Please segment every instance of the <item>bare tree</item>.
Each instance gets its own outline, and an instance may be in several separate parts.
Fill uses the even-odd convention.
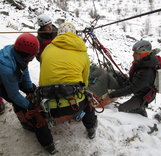
[[[122,24],[122,28],[125,33],[126,31],[126,23],[124,21]]]
[[[76,17],[79,17],[79,9],[76,9],[75,11]]]
[[[56,4],[57,2],[57,4],[62,10],[67,11],[67,0],[57,0]]]
[[[95,0],[92,0],[93,4],[93,9],[90,10],[89,14],[91,17],[92,18],[96,18],[98,16],[96,8],[94,1]]]
[[[150,29],[151,23],[149,22],[151,22],[149,18],[147,18],[145,28],[145,34],[148,35],[150,34]]]
[[[97,15],[97,12],[96,7],[94,1],[95,0],[92,0],[94,10],[94,14]]]
[[[154,6],[153,5],[153,0],[149,0],[150,5],[150,9],[153,10]]]
[[[12,5],[16,7],[17,9],[22,10],[26,7],[24,3],[22,1],[10,0],[5,0],[8,2]]]

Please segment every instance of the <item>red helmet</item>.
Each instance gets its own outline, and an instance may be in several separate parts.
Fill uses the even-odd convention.
[[[40,47],[38,39],[33,35],[29,33],[24,33],[20,35],[15,42],[14,46],[17,51],[18,49],[18,51],[30,54],[38,54],[39,52],[39,47]]]

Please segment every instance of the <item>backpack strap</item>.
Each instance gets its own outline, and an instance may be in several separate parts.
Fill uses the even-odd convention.
[[[151,102],[155,99],[157,91],[157,90],[154,85],[151,90],[143,97],[144,102],[150,103]]]

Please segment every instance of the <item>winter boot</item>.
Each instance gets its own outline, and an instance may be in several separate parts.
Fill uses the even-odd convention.
[[[4,113],[5,107],[5,106],[1,98],[0,99],[0,114]]]
[[[89,139],[90,138],[91,139],[95,138],[96,134],[96,129],[98,125],[98,121],[96,119],[96,122],[94,126],[94,127],[87,129]]]
[[[55,147],[54,143],[51,144],[47,146],[45,146],[46,152],[47,150],[50,154],[54,155],[57,151],[58,152]]]

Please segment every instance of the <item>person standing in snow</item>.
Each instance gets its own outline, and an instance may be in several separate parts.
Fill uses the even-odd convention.
[[[53,143],[53,139],[49,129],[47,123],[43,117],[40,113],[40,112],[33,110],[35,111],[31,110],[34,109],[34,104],[29,100],[22,95],[19,91],[20,91],[24,92],[29,98],[29,95],[33,94],[34,91],[36,87],[31,81],[28,69],[28,63],[33,60],[33,59],[37,53],[38,55],[39,49],[39,42],[37,38],[33,35],[29,33],[22,33],[16,40],[14,45],[8,45],[4,47],[4,48],[0,50],[0,96],[4,98],[7,101],[12,103],[15,112],[23,128],[27,129],[31,131],[34,131],[40,144],[45,148],[48,150],[48,146],[52,144]],[[34,116],[32,118],[31,115],[31,111]]]
[[[158,64],[158,61],[153,52],[152,54],[152,46],[150,42],[143,40],[142,40],[135,43],[132,48],[133,52],[134,62],[133,60],[132,65],[129,74],[129,82],[125,87],[112,92],[108,94],[109,98],[114,98],[128,95],[133,93],[135,95],[132,98],[122,104],[118,107],[118,110],[122,112],[137,113],[147,117],[147,113],[145,109],[151,101],[155,99],[155,93],[153,96],[151,93],[154,86],[154,81],[156,76],[156,72],[155,68]],[[152,95],[150,101],[148,100],[147,102],[146,97],[150,95],[150,93]]]
[[[95,136],[97,124],[97,117],[93,107],[89,105],[87,98],[85,97],[84,90],[88,85],[88,79],[89,75],[90,63],[89,58],[87,53],[87,49],[83,40],[76,34],[76,30],[74,26],[70,23],[62,23],[59,28],[57,36],[44,50],[41,56],[41,60],[39,86],[37,93],[42,99],[47,99],[49,100],[43,104],[48,108],[50,107],[50,112],[51,116],[55,118],[75,114],[78,118],[82,117],[82,121],[87,130],[88,136],[92,140]]]
[[[38,30],[38,35],[37,37],[40,43],[40,50],[39,55],[38,53],[36,57],[38,61],[40,61],[40,56],[42,53],[45,47],[56,37],[57,33],[57,28],[56,26],[52,24],[51,18],[45,14],[42,14],[38,16],[37,21],[38,19],[38,24],[40,27]]]

